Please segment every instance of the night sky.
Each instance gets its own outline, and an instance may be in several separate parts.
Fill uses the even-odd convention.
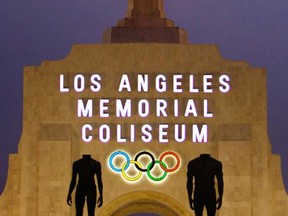
[[[38,65],[45,60],[58,60],[66,57],[74,43],[100,43],[104,29],[115,25],[117,20],[124,17],[127,7],[127,0],[51,0],[47,1],[39,0],[1,0],[0,13],[0,156],[0,193],[6,182],[8,154],[17,152],[17,146],[21,136],[23,103],[22,93],[23,85],[23,65]],[[288,86],[288,0],[165,0],[165,6],[166,17],[175,21],[176,25],[187,30],[190,42],[196,44],[217,44],[223,56],[228,59],[248,61],[253,67],[265,67],[267,71],[268,118],[268,133],[272,146],[273,154],[282,154],[282,171],[287,191],[288,189]]]

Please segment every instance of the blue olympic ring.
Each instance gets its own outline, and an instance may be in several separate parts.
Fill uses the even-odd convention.
[[[112,169],[116,172],[122,172],[122,169],[120,168],[116,168],[113,164],[113,160],[115,156],[120,155],[124,156],[126,159],[127,163],[124,169],[124,170],[128,169],[128,168],[130,165],[130,159],[127,153],[122,151],[118,151],[116,152],[115,152],[110,156],[109,160],[109,164]]]

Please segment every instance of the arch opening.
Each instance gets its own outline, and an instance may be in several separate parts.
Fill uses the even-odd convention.
[[[152,213],[137,213],[128,215],[129,216],[163,216],[161,215],[160,215]]]
[[[113,200],[107,205],[102,210],[99,215],[102,216],[151,216],[186,216],[190,215],[186,208],[181,204],[173,198],[161,193],[153,191],[138,191],[125,194]]]

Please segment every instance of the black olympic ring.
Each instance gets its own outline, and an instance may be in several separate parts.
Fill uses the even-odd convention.
[[[146,151],[143,151],[141,152],[136,155],[134,160],[137,162],[138,158],[143,155],[148,155],[152,160],[150,168],[150,170],[154,167],[155,163],[155,161],[154,157],[151,153]],[[147,172],[148,168],[148,166],[146,169],[140,168],[138,164],[136,162],[135,164],[136,168],[140,171],[145,172]]]

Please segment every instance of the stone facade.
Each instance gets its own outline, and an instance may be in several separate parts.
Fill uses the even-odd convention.
[[[197,45],[187,44],[187,38],[185,33],[164,17],[163,0],[130,0],[126,17],[118,22],[117,26],[104,33],[104,44],[74,45],[69,55],[64,59],[57,61],[45,61],[39,66],[24,67],[24,99],[23,130],[17,154],[10,155],[8,179],[5,189],[0,198],[0,216],[62,216],[75,215],[75,206],[69,207],[66,202],[71,174],[72,163],[84,154],[89,154],[101,163],[104,189],[104,206],[95,213],[101,216],[124,216],[140,212],[150,212],[165,216],[185,216],[194,214],[189,206],[186,189],[187,163],[203,153],[207,153],[223,163],[224,183],[223,205],[218,215],[229,216],[287,216],[288,198],[283,185],[280,167],[280,157],[271,153],[271,147],[267,133],[266,71],[262,68],[253,68],[246,62],[231,61],[223,58],[216,45]],[[181,164],[177,171],[169,174],[163,182],[153,182],[148,179],[146,173],[136,182],[128,181],[119,174],[112,171],[109,164],[110,154],[120,150],[129,153],[131,161],[138,152],[149,151],[158,159],[163,152],[172,151],[179,155]],[[117,104],[131,100],[131,116],[117,113]],[[110,128],[111,137],[102,143],[100,136],[107,138],[109,133],[98,132],[103,124]],[[149,113],[145,115],[138,112],[146,104],[139,106],[140,101],[148,103]],[[175,161],[169,156],[163,159],[169,168],[175,166]],[[152,132],[147,135],[140,130],[142,125],[150,125]],[[183,141],[183,129],[177,131],[175,125],[184,125],[186,133]],[[138,84],[144,81],[144,76],[148,77],[148,86]],[[153,137],[147,144],[143,138],[149,135]],[[207,127],[206,137],[199,130]],[[90,102],[93,110],[85,110]],[[152,175],[162,175],[159,169]],[[136,175],[133,169],[128,175]],[[129,78],[122,83],[124,77]]]
[[[17,154],[10,155],[9,170],[7,185],[0,199],[0,216],[74,215],[74,207],[70,208],[65,202],[71,176],[71,164],[84,153],[88,153],[102,163],[102,169],[104,189],[104,206],[97,210],[97,215],[126,215],[136,212],[147,211],[167,215],[192,215],[187,199],[186,186],[186,175],[188,162],[202,153],[209,153],[223,163],[224,181],[224,195],[223,206],[220,211],[220,215],[234,215],[270,216],[287,215],[288,199],[282,183],[279,157],[271,154],[271,147],[267,133],[266,74],[264,68],[252,68],[245,62],[236,62],[223,59],[215,45],[143,44],[98,44],[94,45],[74,45],[70,54],[65,59],[57,61],[46,61],[37,67],[24,67],[24,102],[23,131]],[[77,117],[77,102],[79,98],[91,98],[96,100],[102,98],[130,98],[146,98],[150,101],[154,98],[163,98],[168,101],[172,98],[184,99],[192,98],[201,100],[206,97],[209,101],[209,112],[213,113],[213,118],[204,118],[200,113],[198,117],[155,117],[155,110],[151,109],[151,114],[145,119],[133,114],[132,118],[117,118],[112,110],[108,119],[99,117],[96,110],[92,118]],[[134,142],[117,143],[115,136],[109,143],[100,143],[96,138],[90,143],[84,143],[81,138],[81,126],[87,123],[95,125],[105,123],[110,124],[160,124],[166,122],[171,124],[180,122],[186,124],[196,123],[201,124],[205,123],[209,126],[208,142],[193,143],[190,139],[178,144],[171,136],[168,143],[159,143],[156,137],[151,143],[145,143],[138,139]],[[109,169],[108,160],[111,153],[120,149],[134,155],[143,150],[148,150],[159,156],[163,152],[169,150],[177,152],[181,158],[181,166],[177,172],[170,175],[164,183],[152,183],[146,179],[131,184]],[[168,86],[166,94],[157,92],[153,87],[153,79],[148,93],[135,91],[133,83],[131,92],[117,92],[121,76],[126,73],[136,84],[135,76],[142,72],[153,78],[158,74],[166,74]],[[171,76],[176,73],[185,76],[191,74],[201,78],[203,74],[213,74],[213,93],[207,94],[201,92],[201,79],[195,82],[200,92],[194,95],[185,90],[181,93],[174,93],[171,88],[172,83]],[[88,80],[92,73],[101,74],[102,89],[97,93],[92,92],[88,85],[82,93],[73,91],[73,79],[76,74],[83,74]],[[222,95],[217,87],[217,78],[222,74],[227,74],[230,78],[230,91]],[[66,75],[65,87],[72,89],[66,93],[59,91],[60,73]]]

